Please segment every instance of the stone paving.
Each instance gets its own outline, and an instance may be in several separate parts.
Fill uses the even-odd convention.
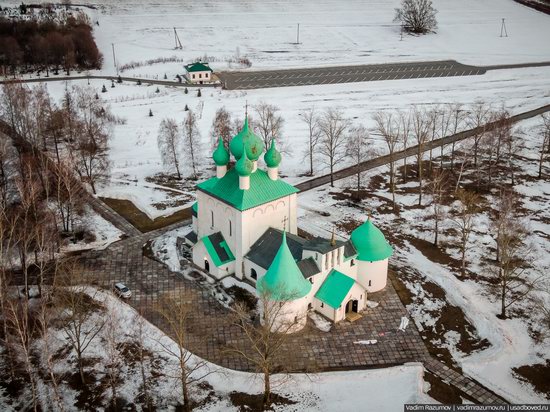
[[[459,390],[465,397],[482,404],[502,404],[507,402],[475,381],[461,374],[430,356],[412,321],[404,332],[397,330],[402,316],[409,316],[391,283],[387,287],[381,292],[369,294],[369,300],[380,303],[376,308],[368,308],[361,319],[353,323],[341,322],[333,326],[329,332],[319,331],[309,319],[305,329],[291,336],[284,346],[286,370],[294,372],[309,372],[387,367],[408,362],[423,362],[425,369]],[[235,370],[252,371],[252,366],[242,358],[228,352],[227,347],[244,345],[245,339],[241,331],[231,323],[229,310],[223,306],[213,297],[211,289],[204,289],[195,282],[184,278],[181,274],[170,271],[164,264],[143,255],[143,247],[146,242],[170,230],[189,224],[189,221],[184,221],[144,234],[125,230],[131,237],[113,244],[103,251],[90,251],[82,255],[81,262],[85,274],[90,277],[91,282],[109,289],[118,281],[124,282],[134,293],[128,302],[152,323],[166,331],[165,326],[153,308],[163,294],[184,294],[194,296],[195,310],[190,318],[188,327],[189,349],[195,354],[216,364]],[[359,342],[376,339],[376,344],[366,345]],[[121,227],[126,227],[124,222],[118,222]]]

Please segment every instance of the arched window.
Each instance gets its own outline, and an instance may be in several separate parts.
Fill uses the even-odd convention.
[[[251,268],[251,278],[256,280],[257,278],[257,273],[255,269],[253,268]]]
[[[371,287],[372,286],[372,282],[370,279],[369,282],[368,286]]]
[[[215,212],[211,211],[211,227],[214,227],[214,213]]]
[[[350,266],[354,266],[355,264],[355,260],[353,259],[351,259],[351,263]]]
[[[229,236],[232,236],[232,223],[230,219],[229,222]]]

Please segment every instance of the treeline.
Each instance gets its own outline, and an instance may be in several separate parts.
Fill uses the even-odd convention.
[[[75,15],[70,15],[61,22],[47,20],[43,21],[31,20],[11,20],[0,16],[0,65],[4,74],[14,74],[18,71],[44,70],[48,76],[51,68],[57,74],[61,67],[69,75],[71,69],[98,69],[102,66],[103,56],[99,51],[93,37],[92,30],[88,17],[82,12]]]

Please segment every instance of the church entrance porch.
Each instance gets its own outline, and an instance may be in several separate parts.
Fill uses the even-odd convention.
[[[361,317],[363,316],[358,313],[358,300],[354,299],[350,299],[347,303],[345,309],[345,314],[346,320],[350,321],[348,322],[353,322],[357,320],[363,318]]]

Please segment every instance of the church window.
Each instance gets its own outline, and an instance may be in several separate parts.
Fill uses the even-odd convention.
[[[192,78],[195,79],[195,74],[194,75],[193,73]]]
[[[325,303],[321,302],[321,308],[324,308],[324,304]]]
[[[251,278],[256,280],[257,278],[257,273],[255,269],[253,268],[251,268]]]
[[[314,283],[313,278],[314,277],[310,277],[309,280],[312,285]]]
[[[350,266],[354,266],[355,264],[355,260],[353,259],[351,259],[351,263]]]
[[[211,211],[211,227],[214,227],[214,213],[215,212]]]
[[[202,74],[200,72],[199,74],[199,78],[202,78]]]
[[[308,303],[308,310],[311,310],[312,308],[312,304],[310,303]]]
[[[232,236],[232,223],[230,219],[229,222],[229,236]]]
[[[372,286],[372,282],[373,281],[369,280],[369,285],[368,283],[369,287]]]

